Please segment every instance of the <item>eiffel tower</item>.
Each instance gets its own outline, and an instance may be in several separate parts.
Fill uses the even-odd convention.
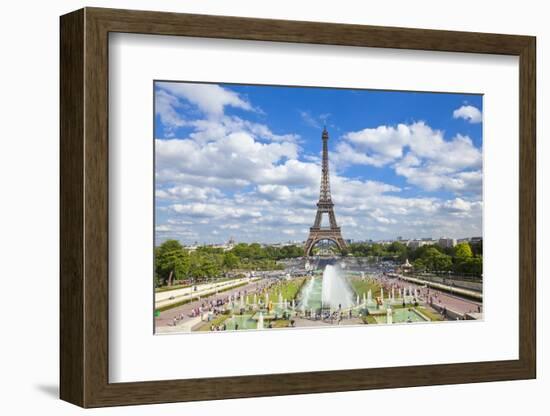
[[[347,246],[342,236],[340,227],[337,224],[334,211],[334,204],[331,197],[329,174],[328,147],[328,142],[329,136],[325,126],[322,135],[323,146],[322,159],[322,171],[319,200],[317,204],[317,211],[314,224],[310,229],[310,233],[304,247],[305,256],[310,256],[312,248],[320,241],[325,240],[330,240],[334,242],[342,252]],[[329,219],[329,227],[321,227],[323,214],[327,214]]]

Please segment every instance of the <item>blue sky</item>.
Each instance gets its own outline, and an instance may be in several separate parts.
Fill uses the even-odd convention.
[[[319,191],[321,132],[325,124],[329,134],[329,152],[332,191],[337,219],[345,237],[355,240],[452,236],[459,238],[481,234],[482,190],[482,95],[245,85],[155,82],[156,230],[157,242],[172,237],[186,243],[220,243],[232,237],[239,241],[279,242],[304,240],[313,221]]]

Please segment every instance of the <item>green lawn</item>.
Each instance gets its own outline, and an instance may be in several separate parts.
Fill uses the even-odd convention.
[[[365,316],[363,316],[362,319],[365,324],[376,324],[378,323],[374,317],[375,316],[369,315]]]
[[[284,320],[281,319],[277,320],[272,320],[272,328],[285,328],[289,327],[290,321],[288,320]]]
[[[431,320],[432,321],[443,321],[444,319],[440,314],[431,308],[422,306],[420,306],[416,308],[416,309]]]
[[[365,297],[370,288],[373,298],[379,295],[381,287],[376,281],[369,278],[367,278],[364,280],[360,278],[355,277],[350,279],[350,283],[356,294],[362,298],[365,293]]]
[[[415,307],[410,306],[412,305],[407,305],[406,308],[411,308],[419,312],[426,317],[430,319],[430,321],[444,321],[443,317],[439,313],[428,307],[421,306]],[[375,318],[375,315],[380,317],[385,315],[385,311],[384,313],[372,313],[367,316],[362,317],[363,322],[367,324],[378,324]],[[393,305],[392,308],[394,310],[403,308],[402,305]]]
[[[299,292],[305,281],[305,278],[299,278],[286,281],[282,281],[271,287],[268,292],[269,294],[269,300],[274,303],[278,302],[279,294],[280,293],[282,294],[282,298],[287,300],[289,302],[294,299],[295,299]],[[260,299],[265,302],[265,295],[261,294]]]
[[[222,325],[225,320],[229,318],[229,315],[223,315],[223,314],[217,316],[209,322],[205,322],[202,326],[199,327],[197,331],[210,331],[211,326],[213,325],[215,326]]]

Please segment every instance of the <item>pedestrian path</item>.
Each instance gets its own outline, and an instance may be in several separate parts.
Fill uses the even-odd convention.
[[[195,326],[200,324],[202,321],[200,316],[198,316],[187,320],[184,322],[179,323],[174,326],[157,326],[156,330],[155,332],[159,334],[166,333],[175,333],[190,332]]]
[[[448,292],[452,294],[456,294],[469,297],[475,299],[482,300],[482,293],[471,290],[456,287],[444,284],[433,282],[412,277],[409,276],[399,275],[400,279],[415,283],[420,285],[442,290]]]
[[[156,309],[179,303],[188,300],[209,295],[211,294],[247,283],[254,279],[249,278],[242,278],[227,281],[196,286],[197,290],[192,286],[188,288],[177,289],[173,291],[168,291],[155,294],[155,307]]]

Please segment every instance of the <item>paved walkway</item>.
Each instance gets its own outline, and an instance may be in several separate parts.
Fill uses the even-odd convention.
[[[406,281],[397,279],[383,278],[377,278],[385,287],[384,292],[389,293],[389,289],[393,283],[396,285],[396,290],[399,288],[407,288],[420,289],[420,299],[429,304],[431,298],[434,304],[435,304],[461,314],[482,312],[482,302],[472,300],[465,298],[432,288],[425,288],[421,285]]]
[[[440,289],[444,292],[453,294],[453,293],[459,296],[463,295],[475,299],[482,300],[482,293],[469,289],[462,288],[441,283],[424,280],[413,277],[405,276],[401,276],[400,279],[410,282],[418,284],[422,286],[426,286],[430,287],[434,289]]]
[[[155,293],[155,308],[161,308],[169,305],[178,303],[199,296],[203,297],[210,294],[232,287],[240,285],[243,283],[252,281],[248,278],[237,279],[229,280],[217,283],[213,283],[197,285],[195,290],[195,286]]]
[[[258,290],[266,282],[262,279],[218,294],[213,293],[204,297],[199,301],[193,301],[160,313],[160,316],[155,318],[155,328],[158,333],[175,332],[187,332],[201,323],[201,318],[191,316],[192,310],[212,301],[221,300],[225,302],[230,295],[236,296],[240,292],[245,292],[251,295]],[[420,300],[429,304],[431,298],[434,304],[462,315],[471,313],[471,316],[482,317],[482,303],[447,293],[443,291],[431,288],[425,288],[421,285],[393,278],[379,276],[375,278],[384,286],[385,298],[391,291],[391,286],[395,285],[396,291],[400,288],[407,288],[420,289]],[[332,326],[329,322],[295,317],[295,327],[303,327]],[[355,325],[361,323],[359,318],[343,319],[340,325]],[[173,324],[176,317],[176,325]],[[333,326],[338,324],[334,321]]]
[[[194,327],[199,325],[202,321],[200,316],[183,321],[179,321],[176,326],[158,326],[155,328],[155,332],[160,334],[165,333],[172,333],[191,332]]]
[[[252,294],[260,287],[262,280],[258,280],[222,293],[217,294],[213,293],[208,296],[203,297],[200,301],[196,300],[174,308],[161,312],[159,317],[155,317],[155,328],[164,327],[171,326],[175,328],[177,328],[191,320],[198,318],[191,315],[192,310],[200,307],[203,303],[207,303],[211,301],[224,300],[224,301],[231,295],[237,295],[239,291],[242,292],[246,291],[247,293]],[[174,318],[177,318],[176,326],[173,325],[174,321]],[[175,332],[182,332],[184,330],[174,329]]]
[[[295,321],[295,326],[298,327],[313,327],[326,326],[330,326],[330,324],[325,322],[321,320],[313,320],[297,317],[296,317],[292,319],[296,320]]]

